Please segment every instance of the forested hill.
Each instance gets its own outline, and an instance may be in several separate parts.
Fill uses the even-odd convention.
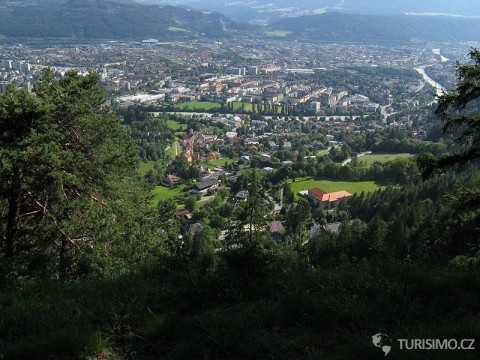
[[[325,13],[327,14],[305,16],[297,18],[289,18],[275,22],[270,25],[272,30],[283,30],[291,32],[289,37],[315,41],[362,42],[396,42],[435,41],[443,42],[480,41],[480,19],[439,16],[395,16],[357,15],[337,13]]]
[[[0,35],[8,37],[30,37],[37,38],[42,37],[92,39],[98,38],[105,39],[135,39],[156,38],[160,40],[175,40],[187,38],[191,39],[195,36],[204,36],[212,38],[227,37],[231,30],[239,29],[237,24],[220,14],[212,12],[208,13],[182,7],[132,4],[104,1],[88,1],[74,0],[59,4],[46,3],[36,6],[15,6],[2,8],[0,12]]]

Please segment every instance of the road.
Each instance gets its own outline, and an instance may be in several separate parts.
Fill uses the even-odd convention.
[[[341,166],[344,166],[351,162],[354,159],[351,157],[345,160],[341,163]],[[357,155],[357,158],[361,157],[365,155],[371,154],[373,152],[369,151],[366,151],[368,152],[361,153]]]

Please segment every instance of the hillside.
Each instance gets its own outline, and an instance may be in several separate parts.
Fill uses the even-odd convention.
[[[201,9],[215,10],[235,19],[245,21],[259,20],[268,21],[277,20],[283,17],[288,17],[318,13],[324,11],[335,11],[347,13],[386,15],[402,15],[407,13],[416,14],[420,13],[427,14],[446,14],[458,16],[480,16],[480,9],[477,2],[466,0],[459,0],[455,1],[447,0],[404,0],[400,1],[386,0],[317,0],[313,1],[307,0],[299,0],[294,2],[287,0],[254,0],[246,2],[223,0],[212,1],[208,0],[182,0],[181,3]],[[139,2],[150,3],[165,3],[167,0],[139,0]],[[180,2],[180,0],[167,2],[171,4]]]
[[[357,15],[337,13],[325,13],[327,14],[305,16],[297,18],[284,19],[273,23],[269,26],[273,30],[280,30],[292,32],[289,37],[312,41],[331,42],[368,42],[372,43],[381,42],[394,42],[437,41],[443,42],[480,41],[480,19],[473,19],[437,16],[395,16]]]
[[[46,37],[89,39],[99,38],[108,39],[131,39],[154,38],[165,40],[191,39],[195,36],[203,36],[214,38],[228,36],[230,30],[235,30],[237,25],[219,13],[208,13],[186,8],[171,6],[145,5],[102,1],[85,1],[75,0],[59,4],[45,3],[33,6],[16,6],[3,8],[0,14],[0,35],[8,37],[31,37],[35,38]]]

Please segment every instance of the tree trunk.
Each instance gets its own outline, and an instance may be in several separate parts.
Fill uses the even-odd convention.
[[[66,240],[62,240],[61,242],[59,258],[59,281],[61,282],[65,282],[66,278],[67,267],[66,254],[67,242]]]
[[[9,207],[8,209],[7,220],[6,233],[5,237],[6,247],[5,254],[8,259],[14,256],[16,252],[18,233],[20,211],[21,201],[21,186],[23,175],[21,170],[17,170],[11,188],[8,200]]]

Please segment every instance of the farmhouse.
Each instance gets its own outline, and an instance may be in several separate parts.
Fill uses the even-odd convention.
[[[329,193],[323,190],[317,188],[313,188],[308,190],[308,198],[316,205],[326,209],[332,209],[338,206],[339,201],[344,198],[352,196],[353,195],[346,191],[340,191]]]

